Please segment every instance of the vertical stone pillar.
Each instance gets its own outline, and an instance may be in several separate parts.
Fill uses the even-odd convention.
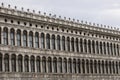
[[[104,74],[107,74],[106,69],[106,62],[104,60]]]
[[[102,62],[101,60],[100,62],[101,66],[100,64],[101,71],[101,74],[103,74]]]
[[[35,72],[37,72],[37,65],[36,60],[37,62],[36,56],[35,59]]]
[[[4,55],[2,55],[2,71],[5,72],[5,68],[4,61]]]
[[[42,67],[42,56],[40,59],[40,68],[41,74],[43,72]]]
[[[3,26],[1,26],[1,44],[4,44],[3,35]]]
[[[23,30],[21,28],[21,46],[23,46]]]
[[[30,44],[29,43],[29,31],[27,29],[27,46],[28,48]]]
[[[70,51],[72,51],[71,40],[71,36],[70,39]]]
[[[18,55],[16,55],[16,72],[18,72]]]
[[[44,33],[44,42],[45,40],[44,45],[45,49],[47,49],[47,48],[46,44],[47,46],[46,39],[46,33]]]
[[[106,53],[107,56],[108,54],[107,43],[105,43]]]
[[[69,73],[68,68],[68,59],[66,57],[67,61],[66,63],[67,65],[67,73]]]
[[[46,58],[46,73],[48,73],[48,58]]]
[[[67,37],[65,35],[65,50],[68,51],[67,44]]]
[[[25,65],[24,61],[24,57],[23,55],[22,64],[23,72],[25,72]]]
[[[35,45],[35,32],[33,32],[33,48],[37,47]]]
[[[57,40],[57,36],[55,34],[55,49],[58,50],[58,46],[56,45],[58,45]]]
[[[15,46],[17,46],[17,30],[15,28],[14,36],[15,40],[14,38],[15,42]]]
[[[78,39],[78,43],[79,49],[79,54],[81,51],[80,40],[81,39]]]
[[[52,35],[50,35],[50,49],[53,50],[52,39]]]
[[[62,40],[62,36],[60,36],[60,41],[61,47],[61,51],[63,51],[63,47]]]
[[[12,72],[12,68],[11,61],[11,55],[9,55],[9,72]]]
[[[83,53],[85,53],[85,47],[84,40],[82,40],[82,41]]]
[[[38,37],[39,39],[39,48],[41,48],[41,33],[40,32]]]
[[[104,47],[104,43],[102,41],[102,55],[105,55],[105,51],[104,53],[105,50]]]
[[[114,68],[115,72],[114,70],[115,74],[117,73],[116,64],[114,61],[114,66],[113,64]]]
[[[77,43],[76,45],[76,39],[74,37],[74,52],[77,52],[77,46],[76,48]]]
[[[10,34],[10,28],[8,28],[8,45],[11,45]]]
[[[29,55],[28,62],[29,68],[29,72],[31,72],[31,62],[30,57]]]

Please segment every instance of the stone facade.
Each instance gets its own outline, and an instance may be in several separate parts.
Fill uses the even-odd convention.
[[[0,63],[0,80],[120,80],[120,46],[120,42],[119,44],[120,38],[119,39],[120,33],[119,29],[113,28],[108,26],[108,27],[101,25],[97,24],[97,25],[85,22],[85,24],[83,21],[79,22],[79,20],[75,21],[74,18],[72,21],[69,17],[68,21],[65,16],[63,20],[60,15],[58,19],[56,16],[57,15],[51,16],[51,13],[48,17],[45,12],[42,16],[42,14],[36,14],[34,10],[33,13],[29,12],[29,8],[27,12],[22,9],[21,11],[16,9],[18,8],[16,6],[14,10],[10,6],[10,4],[7,9],[3,4],[0,8]]]

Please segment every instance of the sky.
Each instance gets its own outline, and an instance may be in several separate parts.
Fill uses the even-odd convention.
[[[81,20],[93,23],[107,25],[115,27],[119,27],[120,29],[120,0],[0,0],[0,3],[4,3],[4,4],[6,7],[9,3],[11,6],[12,7],[17,6],[18,9],[21,9],[21,7],[24,7],[24,10],[30,9],[30,11],[35,10],[36,10],[36,14],[38,11],[42,11],[40,12],[42,13],[46,12],[47,14],[51,13],[52,15],[57,14],[55,15],[65,17],[69,18],[69,16],[72,20],[73,18],[77,20],[77,19],[81,21]]]

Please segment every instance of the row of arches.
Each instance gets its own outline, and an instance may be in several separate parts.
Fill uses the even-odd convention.
[[[13,28],[9,31],[7,27],[6,27],[4,28],[3,29],[1,34],[3,35],[1,40],[3,40],[3,42],[0,41],[0,43],[7,45],[12,45],[12,46],[14,45],[19,46],[30,47],[46,49],[59,50],[64,51],[68,51],[82,53],[96,54],[113,55],[119,55],[119,44],[110,42],[97,41],[95,40],[85,39],[77,37],[76,38],[69,36],[65,37],[67,36],[63,36],[52,34],[52,35],[48,33],[42,33],[29,31],[28,33],[26,30],[21,31],[19,28],[16,32]]]
[[[19,55],[13,54],[10,55],[6,53],[7,54],[4,54],[0,53],[0,71],[3,72],[33,72],[50,73],[73,73],[80,74],[78,73],[87,74],[119,74],[120,70],[120,63],[119,61],[103,60],[96,60],[88,59],[70,58],[54,57],[39,56],[35,56],[31,55],[32,56],[24,55],[24,56],[20,54]]]

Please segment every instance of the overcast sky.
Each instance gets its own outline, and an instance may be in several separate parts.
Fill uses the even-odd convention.
[[[5,3],[5,5],[10,4],[11,4],[12,7],[17,6],[19,8],[24,7],[26,9],[30,8],[28,9],[32,10],[34,9],[37,11],[35,12],[41,11],[43,13],[45,12],[49,14],[49,13],[56,14],[57,16],[61,15],[62,17],[73,18],[81,20],[90,22],[95,23],[97,23],[105,25],[109,25],[115,27],[119,27],[120,29],[120,0],[0,0],[0,3]]]

